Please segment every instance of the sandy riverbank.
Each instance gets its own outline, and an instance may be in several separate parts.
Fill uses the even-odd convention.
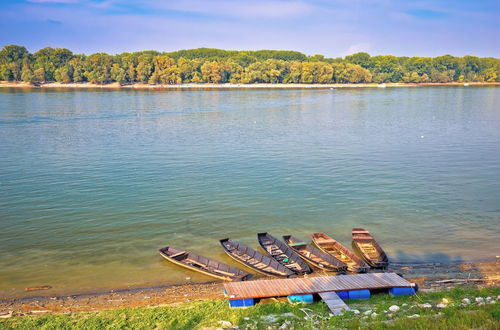
[[[44,89],[51,88],[88,88],[93,89],[97,88],[112,89],[314,89],[347,88],[374,88],[397,87],[411,87],[434,86],[500,86],[500,82],[480,82],[460,83],[456,82],[446,83],[398,83],[376,84],[372,83],[368,84],[232,84],[228,83],[220,84],[197,84],[191,83],[187,84],[167,85],[162,85],[158,84],[154,85],[140,83],[130,84],[122,84],[116,83],[104,84],[82,83],[70,83],[66,84],[60,83],[46,83],[35,85],[23,82],[11,82],[1,81],[0,88],[40,88]]]
[[[159,306],[187,301],[215,299],[215,300],[224,299],[223,292],[223,284],[219,282],[209,282],[211,283],[188,284],[173,285],[160,287],[117,290],[88,294],[62,296],[50,295],[50,291],[44,292],[47,296],[0,300],[0,314],[11,312],[18,314],[63,313],[95,311],[128,307],[151,306]],[[402,275],[411,282],[417,283],[422,291],[436,291],[464,285],[493,286],[500,286],[500,259],[496,258],[492,260],[454,264],[429,263],[425,264],[397,264],[392,266],[391,270]]]

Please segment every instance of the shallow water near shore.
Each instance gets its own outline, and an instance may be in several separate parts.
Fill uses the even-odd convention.
[[[213,91],[95,90],[0,89],[0,297],[23,295],[25,286],[52,285],[51,293],[79,292],[113,288],[211,280],[163,261],[156,250],[167,245],[189,250],[238,266],[225,255],[217,242],[220,238],[231,237],[257,248],[256,232],[267,231],[277,237],[289,233],[307,240],[311,232],[324,231],[350,247],[350,228],[358,226],[371,230],[394,262],[418,262],[466,260],[498,255],[500,207],[500,89],[496,87],[422,87],[410,88],[320,90],[217,90]]]

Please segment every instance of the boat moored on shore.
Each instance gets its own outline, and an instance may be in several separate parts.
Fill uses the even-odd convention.
[[[250,278],[251,274],[237,268],[206,257],[195,254],[187,251],[181,250],[167,246],[159,250],[160,255],[169,261],[180,266],[217,278],[228,281],[242,281]]]
[[[348,271],[358,273],[363,273],[368,271],[370,267],[367,263],[339,242],[324,233],[315,233],[311,235],[314,244],[319,248],[325,252],[330,254],[336,258],[347,264]]]
[[[354,252],[358,254],[362,258],[373,268],[386,268],[389,262],[388,258],[384,250],[380,246],[373,236],[366,230],[362,228],[352,228],[352,244]]]

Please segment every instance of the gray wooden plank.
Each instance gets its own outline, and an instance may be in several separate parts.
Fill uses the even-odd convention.
[[[340,297],[334,292],[321,292],[323,293],[319,293],[319,295],[329,308],[334,315],[340,315],[342,312],[342,310],[348,310],[350,309]]]

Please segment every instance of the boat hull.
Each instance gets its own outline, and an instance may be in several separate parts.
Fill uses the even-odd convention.
[[[300,257],[307,262],[311,266],[324,271],[340,273],[344,273],[347,269],[347,265],[341,261],[328,254],[316,247],[305,243],[301,244],[302,241],[290,235],[283,236],[284,243],[296,253]]]
[[[344,246],[339,242],[335,240],[327,235],[323,233],[316,233],[311,235],[314,245],[326,253],[327,253],[347,264],[347,268],[349,272],[358,273],[364,273],[368,271],[370,267],[364,260],[355,255],[355,253],[351,251]]]
[[[252,275],[239,269],[205,257],[197,255],[193,253],[176,249],[170,247],[166,247],[159,250],[160,255],[166,260],[174,264],[199,273],[226,281],[241,281],[248,280]]]
[[[367,263],[372,267],[382,269],[387,268],[389,261],[387,256],[384,250],[380,246],[373,236],[369,232],[362,228],[353,228],[352,233],[352,243],[353,249],[358,256],[359,256]]]
[[[258,233],[258,239],[259,243],[265,252],[272,258],[295,273],[300,275],[312,273],[312,270],[307,263],[288,246],[271,235],[267,233]]]
[[[245,245],[233,240],[227,238],[220,240],[221,245],[228,256],[234,260],[255,271],[266,276],[287,277],[294,275],[292,271],[278,263],[278,262],[264,255]]]

